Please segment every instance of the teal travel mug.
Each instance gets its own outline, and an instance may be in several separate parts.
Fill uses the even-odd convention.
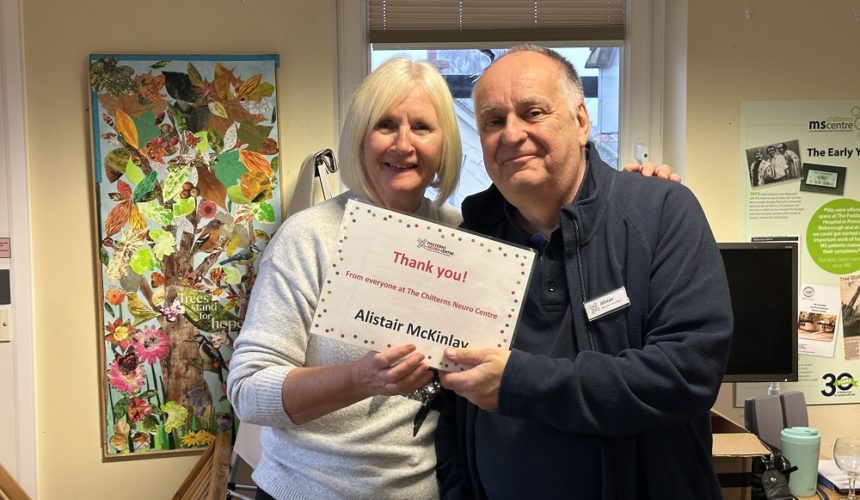
[[[789,461],[792,465],[797,466],[797,470],[791,473],[789,477],[789,489],[793,495],[802,497],[815,495],[818,472],[818,465],[820,449],[820,435],[817,429],[809,427],[792,427],[783,429],[781,433],[781,452]]]

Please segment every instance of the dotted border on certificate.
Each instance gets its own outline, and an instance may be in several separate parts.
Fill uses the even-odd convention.
[[[440,240],[449,239],[485,247],[488,254],[501,253],[502,257],[520,261],[522,279],[517,281],[517,286],[523,288],[528,270],[527,265],[532,253],[509,248],[488,240],[466,233],[455,231],[442,225],[403,214],[393,214],[386,210],[357,201],[360,205],[347,206],[340,236],[337,242],[336,256],[330,265],[336,276],[340,276],[339,263],[343,264],[342,247],[344,241],[348,239],[349,226],[367,222],[361,217],[369,214],[371,223],[374,219],[387,223],[399,224],[406,230],[423,228],[429,231],[435,226]],[[350,334],[343,332],[337,333],[333,327],[322,330],[328,335],[335,334],[337,338],[357,346],[363,345],[370,350],[377,346],[375,340],[363,337],[357,333]],[[496,345],[500,348],[505,346],[514,326],[519,300],[512,298],[504,328],[498,330],[503,339]],[[428,355],[427,360],[439,367],[450,368],[452,365],[442,360],[432,361],[432,356]],[[316,313],[314,328],[319,329],[320,325],[316,321],[322,321],[327,311],[324,307],[321,312]],[[510,290],[511,296],[516,297],[518,290]],[[320,304],[326,302],[326,296],[320,296]],[[331,295],[331,288],[327,286],[326,295]],[[331,280],[326,280],[326,285],[331,285]],[[387,348],[393,347],[389,342]],[[461,372],[466,368],[460,367]],[[384,210],[384,214],[377,213]]]

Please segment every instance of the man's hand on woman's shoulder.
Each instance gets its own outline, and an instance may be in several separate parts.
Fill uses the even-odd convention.
[[[679,174],[672,172],[671,167],[667,164],[657,165],[650,161],[647,161],[642,164],[628,164],[623,167],[623,171],[638,172],[644,177],[648,177],[655,176],[662,179],[670,180],[676,182],[680,182],[681,178]]]

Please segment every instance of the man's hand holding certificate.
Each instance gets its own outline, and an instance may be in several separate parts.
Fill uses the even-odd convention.
[[[430,367],[451,371],[461,369],[443,358],[445,347],[510,347],[534,260],[534,251],[511,245],[392,211],[349,200],[339,234],[335,257],[327,274],[310,332],[376,351],[400,344],[414,343],[419,351],[425,354]]]

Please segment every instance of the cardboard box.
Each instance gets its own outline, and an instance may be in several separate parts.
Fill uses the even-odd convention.
[[[713,436],[712,457],[714,467],[721,485],[721,490],[725,500],[749,500],[751,496],[750,482],[753,458],[769,455],[770,451],[759,441],[758,437],[748,432],[745,428],[729,419],[715,410],[711,410],[711,420]]]

